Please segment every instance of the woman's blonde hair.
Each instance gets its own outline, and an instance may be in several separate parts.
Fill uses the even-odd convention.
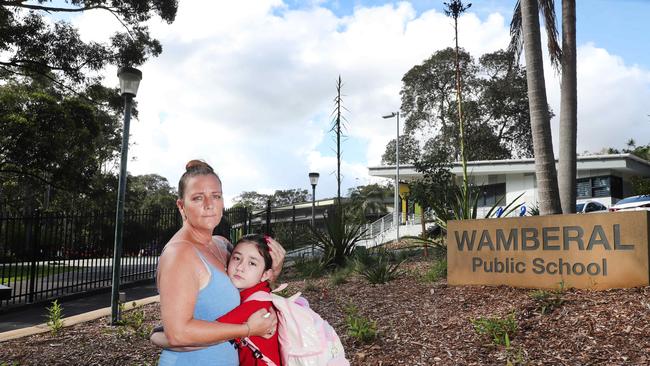
[[[201,160],[194,159],[194,160],[189,161],[186,165],[184,174],[180,177],[178,188],[178,197],[182,199],[183,198],[185,189],[187,184],[187,180],[192,177],[204,175],[212,175],[216,177],[221,185],[221,181],[218,175],[216,174],[211,166],[205,162]]]

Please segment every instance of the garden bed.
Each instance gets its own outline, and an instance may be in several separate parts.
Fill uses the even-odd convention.
[[[329,277],[311,280],[289,280],[289,292],[302,291],[315,309],[338,330],[352,365],[504,365],[509,360],[514,364],[549,365],[638,365],[650,363],[650,287],[595,292],[580,290],[568,290],[556,296],[561,300],[542,310],[540,298],[531,296],[532,290],[481,286],[449,287],[444,280],[427,283],[422,276],[431,267],[431,262],[405,262],[406,274],[386,284],[372,285],[358,275],[350,275],[347,283],[334,285]],[[127,325],[115,328],[107,325],[107,318],[66,328],[57,336],[45,334],[0,343],[0,364],[39,365],[155,365],[160,351],[148,342],[147,336],[150,328],[158,323],[159,315],[158,304],[151,304],[127,313]],[[512,313],[518,330],[509,336],[509,348],[495,344],[490,337],[477,333],[471,320],[483,318],[505,318]],[[348,315],[354,306],[357,317],[376,322],[378,337],[366,344],[348,334]]]

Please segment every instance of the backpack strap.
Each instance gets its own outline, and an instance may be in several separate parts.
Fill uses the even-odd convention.
[[[269,366],[279,366],[276,364],[269,358],[260,351],[259,347],[258,347],[251,341],[249,337],[248,337],[241,339],[241,345],[250,349],[256,359],[260,359],[264,362]]]
[[[244,302],[253,301],[262,301],[271,302],[272,300],[272,296],[270,293],[263,291],[257,291],[249,296]]]

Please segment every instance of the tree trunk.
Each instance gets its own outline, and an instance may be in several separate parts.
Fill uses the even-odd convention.
[[[559,166],[558,179],[561,205],[563,214],[575,213],[576,195],[576,173],[577,115],[577,91],[576,68],[576,27],[575,0],[562,0],[562,47],[563,53],[562,66],[561,98],[559,140],[560,144],[559,151]]]
[[[541,215],[558,214],[561,210],[559,198],[557,176],[553,151],[550,121],[545,86],[543,67],[538,4],[536,0],[521,0],[522,24],[527,74],[527,84],[535,164],[540,213]]]

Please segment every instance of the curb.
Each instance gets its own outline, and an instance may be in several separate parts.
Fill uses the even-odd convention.
[[[62,319],[64,327],[72,326],[77,324],[94,320],[111,315],[111,307],[106,307],[100,309],[68,317]],[[13,330],[0,333],[0,342],[6,341],[42,333],[49,332],[50,329],[45,322],[39,325]],[[127,302],[124,305],[124,310],[129,310],[149,304],[159,302],[159,295]]]

